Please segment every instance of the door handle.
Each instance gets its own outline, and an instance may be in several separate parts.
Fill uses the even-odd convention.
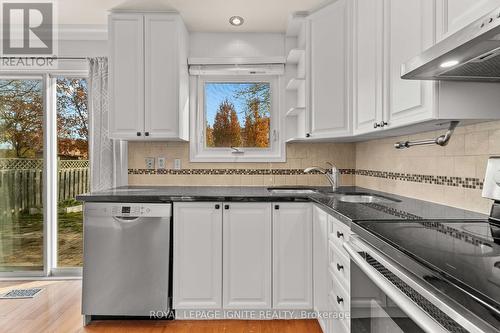
[[[343,298],[338,296],[336,296],[337,303],[340,304],[344,302]]]
[[[215,207],[215,209],[218,209],[216,210],[220,209],[220,205],[218,204],[216,204]]]
[[[337,266],[337,270],[339,271],[344,269],[344,266],[337,263],[336,266]]]
[[[344,234],[341,232],[337,231],[337,237],[339,238],[343,237],[341,238],[344,238]]]
[[[224,209],[228,210],[230,207],[230,206],[226,204],[224,207]]]
[[[275,210],[279,210],[280,208],[280,206],[278,205],[276,205],[274,206]]]

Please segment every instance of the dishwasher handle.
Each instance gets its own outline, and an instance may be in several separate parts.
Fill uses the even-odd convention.
[[[139,216],[113,216],[113,219],[118,222],[121,223],[125,223],[123,224],[129,223],[133,223],[138,221],[138,220],[142,218]]]
[[[353,246],[351,242],[344,242],[343,247],[348,253],[352,261],[366,274],[368,278],[388,296],[403,312],[423,329],[427,332],[431,332],[435,333],[442,332],[449,332],[440,325],[428,314],[425,312],[393,284],[368,263],[364,259]]]

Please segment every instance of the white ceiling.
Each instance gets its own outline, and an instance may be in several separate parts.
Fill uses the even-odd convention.
[[[57,0],[58,24],[89,24],[93,25],[106,24],[108,11],[112,9],[171,10],[179,11],[190,31],[223,32],[285,32],[289,14],[298,11],[307,11],[317,7],[326,0],[124,0]],[[239,27],[233,27],[228,22],[228,18],[234,15],[244,16],[245,24]]]

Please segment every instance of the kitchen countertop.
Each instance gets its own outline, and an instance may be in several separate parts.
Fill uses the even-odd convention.
[[[112,202],[149,203],[199,201],[269,201],[276,202],[313,201],[336,218],[349,225],[354,221],[378,220],[457,219],[473,219],[482,220],[487,219],[486,215],[469,211],[410,198],[367,189],[359,187],[340,187],[336,192],[348,192],[367,193],[384,196],[395,200],[394,202],[374,203],[355,203],[341,202],[338,198],[327,193],[328,187],[320,187],[320,192],[309,194],[274,194],[268,191],[268,187],[201,186],[125,186],[106,190],[78,195],[77,200],[88,202]],[[286,188],[286,186],[275,186],[279,188]]]

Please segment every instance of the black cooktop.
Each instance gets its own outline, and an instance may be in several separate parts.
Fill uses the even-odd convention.
[[[421,277],[443,293],[453,298],[465,307],[495,326],[500,323],[500,222],[493,220],[425,220],[421,220],[357,222],[355,224],[424,266],[431,269],[436,274],[422,274]],[[411,271],[411,266],[403,259],[399,258],[398,262]],[[378,245],[379,250],[385,251],[383,246]],[[499,311],[491,311],[491,307]]]

